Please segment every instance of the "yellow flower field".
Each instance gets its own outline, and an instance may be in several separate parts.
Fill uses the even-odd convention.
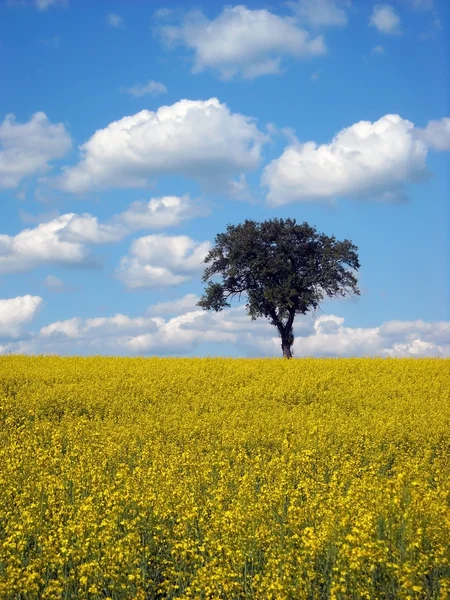
[[[139,599],[166,598],[345,599],[450,599],[450,359],[281,359],[77,358],[0,356],[0,599]]]

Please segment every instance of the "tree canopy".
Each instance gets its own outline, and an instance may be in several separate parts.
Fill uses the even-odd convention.
[[[348,240],[339,241],[316,230],[305,222],[300,225],[293,219],[279,219],[275,218],[261,223],[249,220],[239,225],[228,225],[226,233],[216,234],[215,245],[208,253],[203,262],[211,264],[205,268],[202,279],[205,283],[216,275],[222,275],[222,283],[209,282],[202,297],[197,305],[207,310],[220,311],[232,305],[227,300],[243,293],[247,295],[247,314],[254,320],[259,317],[266,317],[278,330],[281,340],[281,346],[284,358],[292,358],[293,325],[296,314],[305,314],[312,309],[316,310],[325,296],[334,297],[352,294],[360,295],[354,271],[360,267],[356,246]]]

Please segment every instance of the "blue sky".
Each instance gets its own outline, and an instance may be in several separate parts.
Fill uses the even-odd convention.
[[[195,305],[204,291],[202,261],[218,233],[247,219],[293,218],[358,245],[360,297],[326,300],[317,314],[296,318],[294,356],[450,356],[449,181],[450,122],[448,58],[449,3],[445,0],[391,0],[390,4],[356,0],[293,0],[289,2],[205,3],[63,0],[0,0],[0,177],[1,215],[0,248],[0,352],[29,353],[258,357],[282,355],[277,331],[264,318],[253,322],[246,314],[244,299],[219,314],[203,311]]]

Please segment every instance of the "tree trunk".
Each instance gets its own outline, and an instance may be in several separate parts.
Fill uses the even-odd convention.
[[[291,327],[289,331],[285,329],[282,331],[280,331],[281,340],[282,342],[281,346],[284,358],[292,358],[291,348],[293,344],[294,340],[293,332]]]
[[[292,312],[289,317],[287,322],[284,326],[280,321],[277,326],[282,342],[281,346],[284,358],[292,358],[292,354],[291,349],[294,342],[294,337],[293,330],[292,326],[295,313],[296,312]]]
[[[288,341],[283,341],[281,346],[283,353],[283,358],[292,358],[291,350],[291,346]]]

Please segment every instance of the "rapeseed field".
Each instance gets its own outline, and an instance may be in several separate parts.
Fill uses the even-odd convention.
[[[0,599],[150,599],[154,598],[203,599],[450,599],[450,359],[282,359],[74,358],[9,356],[0,358]]]

